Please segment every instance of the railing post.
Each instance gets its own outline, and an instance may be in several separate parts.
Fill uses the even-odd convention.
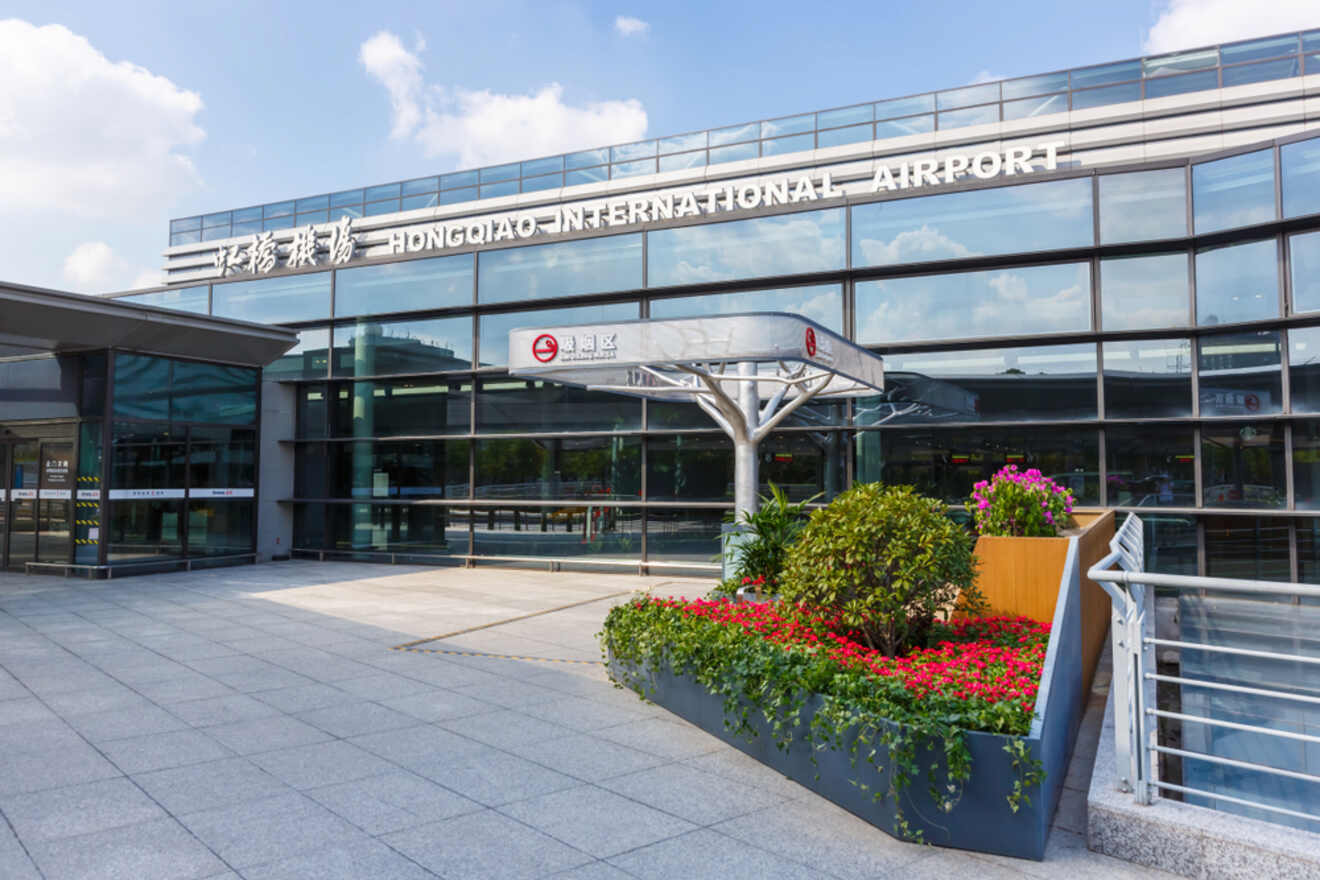
[[[1112,684],[1114,700],[1115,748],[1116,769],[1119,775],[1118,784],[1119,791],[1132,792],[1135,776],[1132,758],[1132,744],[1133,724],[1131,652],[1129,647],[1130,627],[1127,606],[1130,599],[1124,586],[1115,584],[1116,590],[1111,594]]]

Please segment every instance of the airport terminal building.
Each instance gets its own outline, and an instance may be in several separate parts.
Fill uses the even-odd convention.
[[[0,455],[6,495],[0,541],[4,564],[167,565],[282,555],[397,561],[604,564],[712,570],[721,523],[732,507],[733,446],[700,409],[510,376],[508,332],[517,328],[768,311],[801,314],[884,356],[884,394],[803,408],[760,446],[760,477],[797,497],[831,496],[857,481],[907,482],[954,503],[1007,462],[1037,468],[1070,486],[1082,505],[1141,511],[1153,571],[1320,581],[1320,30],[981,84],[172,220],[165,255],[166,288],[116,295],[111,305],[249,341],[245,356],[144,340],[87,342],[1,328]]]

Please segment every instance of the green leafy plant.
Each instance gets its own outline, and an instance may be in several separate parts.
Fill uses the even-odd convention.
[[[795,503],[790,502],[785,492],[773,483],[769,483],[770,496],[761,496],[758,511],[751,513],[743,512],[738,521],[749,533],[735,549],[736,563],[734,578],[739,585],[755,586],[758,594],[765,590],[774,592],[778,586],[787,549],[797,538],[807,521],[806,506],[817,499],[820,495]]]
[[[994,474],[991,480],[976,483],[965,507],[973,516],[977,533],[988,536],[1021,536],[1054,537],[1071,513],[1074,499],[1071,491],[1063,488],[1034,468],[1020,473],[1015,465],[1009,464]]]
[[[976,587],[972,535],[948,518],[942,501],[920,495],[911,486],[886,486],[876,483],[856,485],[816,512],[786,553],[779,594],[785,602],[812,606],[838,614],[842,623],[859,631],[867,646],[891,658],[922,642],[938,619],[947,619],[953,610],[980,611],[984,603]]]

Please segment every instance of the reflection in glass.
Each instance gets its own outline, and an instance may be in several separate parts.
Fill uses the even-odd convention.
[[[171,431],[166,424],[136,423],[115,423],[113,433],[110,474],[110,490],[164,489],[182,492],[186,485],[186,448],[183,429]]]
[[[212,314],[219,317],[233,318],[258,323],[275,323],[329,318],[330,312],[330,272],[318,272],[309,274],[295,275],[221,284],[215,284],[212,289]]]
[[[1196,254],[1196,296],[1198,324],[1210,325],[1252,320],[1277,316],[1279,312],[1279,290],[1277,245],[1273,238],[1259,241],[1198,250]]]
[[[1090,178],[1075,179],[884,201],[853,207],[853,265],[888,265],[1091,245],[1093,241]]]
[[[577,240],[483,252],[480,257],[478,300],[483,303],[509,302],[640,288],[642,283],[642,238],[639,233]]]
[[[617,394],[564,386],[549,382],[512,379],[491,379],[480,382],[477,403],[477,430],[484,433],[525,433],[575,431],[623,431],[640,429],[641,421],[641,403],[639,399]]]
[[[674,401],[647,400],[647,426],[652,429],[710,429],[714,427],[712,419],[694,403]],[[783,423],[782,427],[820,427],[846,424],[846,403],[840,400],[825,400],[806,404],[794,411]],[[772,369],[774,365],[765,365],[764,369]]]
[[[391,263],[338,270],[335,281],[335,313],[339,316],[352,316],[388,311],[403,311],[467,305],[472,302],[472,283],[473,259],[471,253],[451,256]]]
[[[513,557],[524,559],[534,557],[587,557],[635,563],[642,558],[642,513],[640,509],[578,503],[536,507],[482,507],[472,510],[474,555]]]
[[[255,369],[217,364],[175,360],[173,364],[173,380],[170,404],[170,418],[181,421],[238,424],[253,424],[257,419],[257,373]]]
[[[1297,580],[1302,583],[1315,584],[1320,583],[1320,518],[1300,518],[1294,519],[1298,562]],[[1301,604],[1315,604],[1317,600],[1303,598]]]
[[[158,307],[200,314],[207,314],[209,309],[209,287],[205,285],[191,287],[177,288],[116,298],[119,302]]]
[[[1266,149],[1214,161],[1196,164],[1192,167],[1194,226],[1196,234],[1270,221],[1275,217],[1273,149]]]
[[[723,435],[692,434],[672,436],[652,436],[647,438],[647,498],[654,501],[731,501],[733,496],[733,450],[731,441]]]
[[[856,284],[857,339],[864,345],[913,340],[949,339],[1089,330],[1091,317],[1090,272],[1088,263],[1066,264],[920,276],[860,282]]]
[[[256,487],[256,431],[248,429],[207,428],[194,427],[189,435],[188,469],[190,490],[252,488]]]
[[[264,368],[264,378],[271,379],[315,378],[327,376],[329,365],[330,333],[329,328],[311,328],[298,331],[298,341],[294,347]]]
[[[1293,217],[1320,212],[1320,137],[1283,145],[1280,149],[1283,217]]]
[[[1201,337],[1199,344],[1199,390],[1201,415],[1251,415],[1281,411],[1281,374],[1279,333],[1274,330]]]
[[[857,434],[857,481],[915,485],[920,492],[954,503],[963,503],[977,480],[988,479],[1007,463],[1023,468],[1037,468],[1071,491],[1079,504],[1096,504],[1099,500],[1098,432],[1094,430],[1068,429],[1017,429],[975,428],[958,430],[925,428],[896,431],[862,431]]]
[[[775,432],[760,443],[758,450],[759,495],[769,496],[771,483],[785,492],[791,500],[805,500],[819,495],[822,502],[831,499],[843,490],[845,467],[848,450],[848,435],[840,431],[816,432],[794,432]]]
[[[715,561],[720,549],[719,539],[725,511],[717,509],[650,508],[646,515],[647,559],[665,562],[681,562],[707,566]]]
[[[1214,508],[1237,507],[1280,508],[1286,506],[1286,477],[1284,463],[1284,429],[1281,423],[1228,423],[1204,425],[1201,430],[1202,446],[1202,478],[1204,506]]]
[[[110,564],[132,561],[144,561],[156,558],[171,559],[183,556],[182,518],[184,502],[180,500],[118,500],[109,502],[108,531],[108,560]]]
[[[358,500],[377,499],[407,500],[449,498],[466,498],[468,494],[468,440],[381,441],[364,441],[328,444],[327,472],[329,484],[325,493],[315,492],[316,486],[305,486],[299,497],[332,497]]]
[[[672,318],[730,314],[758,311],[786,312],[801,315],[839,333],[843,333],[842,292],[840,286],[836,285],[819,285],[728,293],[714,293],[685,297],[657,298],[650,302],[650,318]]]
[[[843,268],[845,262],[844,215],[842,208],[822,211],[797,213],[651,231],[648,238],[648,284],[653,287],[758,277],[768,275],[809,273]]]
[[[1104,330],[1125,330],[1188,325],[1190,314],[1188,259],[1185,252],[1150,256],[1101,259],[1100,263],[1101,325]]]
[[[255,532],[254,527],[255,504],[252,500],[234,499],[191,499],[188,504],[187,550],[190,557],[203,556],[220,556],[251,553],[254,549]]]
[[[543,326],[548,327],[590,323],[635,320],[639,317],[639,308],[636,302],[626,302],[528,311],[487,314],[479,317],[479,366],[504,366],[508,359],[508,335],[513,329]]]
[[[931,353],[892,353],[885,355],[886,395],[857,400],[855,418],[858,425],[873,425],[900,422],[960,422],[1004,420],[1052,420],[1096,417],[1097,411],[1096,375],[1097,355],[1094,343],[1021,348],[980,349]]]
[[[1261,580],[1291,581],[1289,556],[1289,520],[1273,517],[1208,516],[1204,518],[1206,551],[1206,576]]]
[[[1102,244],[1179,237],[1187,235],[1186,177],[1182,167],[1149,171],[1099,176],[1100,222],[1100,240]]]
[[[1320,509],[1320,422],[1308,421],[1293,422],[1292,435],[1292,460],[1294,479],[1295,504],[1298,509]]]
[[[1320,327],[1291,328],[1288,332],[1291,412],[1320,412]]]
[[[635,436],[592,437],[482,440],[477,443],[475,458],[476,478],[475,497],[479,499],[515,498],[568,499],[640,499],[641,440]]]
[[[1289,237],[1290,268],[1292,307],[1292,312],[1303,312],[1320,310],[1320,231],[1299,234]]]
[[[1108,502],[1109,506],[1140,507],[1196,507],[1194,430],[1189,426],[1143,426],[1111,426],[1105,429]],[[1193,528],[1191,542],[1194,560],[1195,533]]]
[[[467,369],[471,368],[472,317],[454,317],[382,323],[360,318],[353,324],[339,324],[334,329],[334,376],[354,376],[428,372]]]
[[[1105,415],[1109,418],[1148,418],[1190,416],[1192,412],[1191,371],[1191,345],[1189,339],[1159,339],[1153,340],[1112,341],[1102,343],[1104,378]]]
[[[337,382],[331,386],[330,429],[332,436],[344,437],[392,436],[467,433],[470,419],[471,384],[432,378]],[[314,418],[314,410],[308,419]]]
[[[338,551],[339,558],[372,558],[369,554],[386,552],[395,554],[399,561],[406,561],[410,554],[422,561],[431,557],[465,554],[468,549],[468,523],[465,514],[443,506],[416,506],[363,503],[350,504],[306,505],[300,516],[296,511],[295,545],[304,548]]]
[[[1139,101],[1142,97],[1142,83],[1138,81],[1123,84],[1075,91],[1071,94],[1071,107],[1073,111],[1078,111],[1120,103]],[[1076,71],[1074,71],[1074,84],[1076,81]]]
[[[147,419],[169,419],[169,407],[171,366],[168,359],[120,352],[115,354],[113,399],[114,415],[123,417]]]

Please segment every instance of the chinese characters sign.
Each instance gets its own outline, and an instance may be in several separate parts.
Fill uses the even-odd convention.
[[[340,265],[352,260],[357,244],[357,236],[352,230],[352,218],[345,216],[327,230],[311,225],[295,230],[293,240],[285,247],[284,264],[288,269],[319,265],[323,256],[327,264]],[[248,244],[221,245],[216,251],[212,262],[219,278],[240,271],[256,274],[268,273],[280,264],[280,249],[271,230],[252,236]]]

